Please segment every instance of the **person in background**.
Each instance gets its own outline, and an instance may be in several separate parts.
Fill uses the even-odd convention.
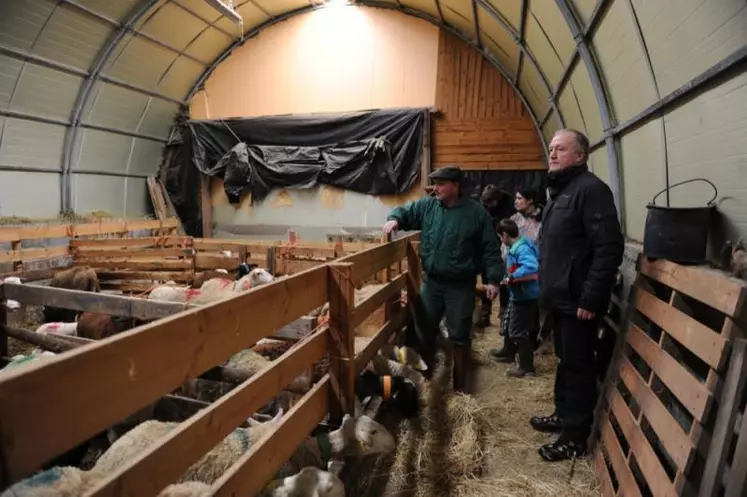
[[[623,259],[624,241],[612,192],[606,184],[588,170],[589,138],[575,129],[562,129],[555,133],[550,143],[548,183],[550,197],[539,236],[539,281],[541,306],[552,314],[555,351],[558,358],[554,393],[555,411],[548,416],[533,416],[529,422],[537,431],[559,433],[558,440],[540,447],[539,453],[546,461],[557,461],[585,455],[597,398],[595,353],[599,321],[606,310],[616,278],[617,271]]]
[[[516,193],[514,203],[515,212],[509,218],[519,227],[519,234],[527,239],[532,243],[536,245],[541,223],[542,210],[538,205],[538,196],[536,191],[529,189],[524,189]],[[508,321],[505,316],[505,310],[509,307],[502,305],[500,334],[504,337],[504,343],[502,349],[494,348],[489,351],[492,356],[500,362],[513,362],[518,351],[515,346],[515,342],[509,339],[507,332]],[[537,338],[539,331],[539,326],[531,338],[534,348],[536,348]],[[507,257],[508,247],[504,244],[502,248],[502,255],[505,261]]]
[[[494,227],[497,231],[498,223],[501,219],[508,218],[515,213],[515,208],[511,201],[511,195],[504,190],[499,189],[496,185],[490,184],[485,187],[480,198],[480,202],[487,211],[491,218]],[[481,300],[481,314],[480,319],[476,325],[483,328],[490,326],[490,318],[492,311],[492,300],[487,298],[487,296],[483,296]],[[507,306],[509,299],[509,293],[505,286],[499,287],[499,303],[502,314]],[[481,278],[483,282],[487,280],[484,270]],[[505,265],[505,254],[503,254],[502,259]]]
[[[416,310],[416,330],[421,346],[421,352],[430,372],[433,368],[437,347],[440,321],[445,316],[449,339],[454,346],[453,383],[455,390],[467,393],[470,386],[472,317],[475,304],[475,291],[477,276],[485,268],[487,276],[486,291],[488,298],[494,299],[503,275],[498,237],[488,214],[480,204],[462,193],[463,172],[459,167],[449,166],[437,170],[428,176],[434,181],[435,197],[428,196],[394,209],[383,228],[386,234],[399,230],[420,230],[420,255],[423,271],[423,281],[420,291],[421,308]]]
[[[539,309],[538,305],[539,287],[537,279],[538,263],[538,252],[536,246],[526,236],[520,235],[519,228],[515,222],[509,219],[502,219],[499,224],[498,231],[504,246],[508,247],[506,277],[501,284],[509,288],[510,298],[508,309],[504,317],[506,324],[506,341],[511,341],[514,349],[518,351],[518,366],[507,371],[507,376],[519,378],[529,375],[534,376],[534,346],[533,341],[539,327]]]

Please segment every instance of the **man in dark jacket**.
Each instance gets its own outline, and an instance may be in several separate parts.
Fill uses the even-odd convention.
[[[462,193],[461,186],[463,175],[460,168],[451,166],[438,169],[429,176],[434,182],[435,196],[428,196],[395,209],[390,214],[384,228],[385,233],[401,230],[420,230],[420,255],[423,271],[423,281],[420,291],[421,305],[417,317],[416,329],[425,360],[431,371],[436,351],[440,320],[445,316],[449,338],[454,346],[453,382],[455,391],[467,392],[470,385],[471,335],[477,276],[485,267],[487,279],[486,291],[490,299],[495,298],[503,273],[500,244],[488,214],[480,204]]]
[[[609,187],[589,171],[587,164],[589,140],[579,131],[565,129],[556,132],[549,146],[549,162],[548,185],[550,196],[539,238],[539,259],[540,299],[552,316],[554,324],[555,350],[559,360],[555,384],[555,412],[549,416],[536,416],[529,420],[535,429],[545,432],[560,432],[560,437],[555,442],[542,446],[539,451],[544,460],[556,461],[586,454],[586,442],[590,434],[596,401],[595,347],[599,320],[606,311],[618,269],[623,257],[624,241],[612,193]]]

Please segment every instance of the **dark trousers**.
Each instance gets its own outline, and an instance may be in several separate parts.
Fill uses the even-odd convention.
[[[562,420],[563,430],[561,437],[580,443],[585,443],[590,434],[597,397],[596,382],[597,376],[595,354],[597,339],[598,319],[583,321],[572,315],[553,312],[554,327],[553,331],[556,356],[559,360],[554,390],[556,413]]]
[[[446,283],[433,280],[424,275],[420,291],[420,309],[416,308],[416,325],[415,329],[425,355],[432,357],[436,352],[440,320],[445,317],[449,338],[455,345],[466,346],[471,345],[472,322],[475,303],[475,281]]]

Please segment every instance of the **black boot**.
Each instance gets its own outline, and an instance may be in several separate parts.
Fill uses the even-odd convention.
[[[500,349],[493,348],[488,352],[499,362],[503,362],[510,363],[515,361],[515,357],[517,353],[517,348],[514,342],[506,336],[504,336],[504,346]]]
[[[453,354],[453,387],[454,391],[469,394],[471,365],[471,348],[468,346],[458,345],[454,345]]]
[[[533,345],[530,339],[525,338],[518,341],[517,345],[519,361],[518,367],[509,369],[506,374],[511,377],[521,378],[527,376],[534,376],[535,374],[533,357],[534,351]]]
[[[557,441],[541,446],[539,450],[539,454],[545,461],[554,462],[576,458],[583,457],[587,454],[586,445],[587,444],[565,439],[562,435]]]
[[[533,416],[530,420],[530,424],[535,430],[546,433],[560,433],[562,430],[562,421],[556,412],[548,416]]]

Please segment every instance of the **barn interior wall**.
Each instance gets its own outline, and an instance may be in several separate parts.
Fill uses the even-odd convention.
[[[391,11],[376,9],[321,9],[286,21],[265,31],[238,49],[220,65],[206,82],[204,91],[197,93],[191,102],[191,117],[195,119],[351,111],[381,108],[434,107],[438,50],[438,28],[424,21]],[[292,226],[303,238],[320,239],[334,227],[360,228],[381,226],[391,208],[421,195],[419,182],[408,194],[388,197],[376,197],[329,187],[306,190],[274,190],[263,202],[253,205],[247,195],[238,206],[229,204],[221,180],[212,180],[211,185],[215,237],[241,231],[242,226],[264,226],[263,232],[275,238]]]
[[[265,31],[238,49],[216,69],[190,103],[192,119],[208,118],[251,117],[294,113],[339,112],[378,108],[411,107],[436,107],[440,112],[433,120],[433,168],[452,162],[471,170],[542,170],[545,166],[541,142],[530,117],[506,80],[488,61],[466,43],[422,20],[381,9],[323,9],[293,18]],[[264,202],[253,205],[247,195],[238,206],[229,204],[221,180],[212,180],[210,186],[215,237],[232,234],[261,233],[275,239],[291,227],[308,239],[319,239],[338,229],[380,228],[392,207],[421,196],[420,182],[407,194],[389,197],[365,195],[330,187],[301,190],[274,190]],[[329,54],[323,60],[319,53]]]

